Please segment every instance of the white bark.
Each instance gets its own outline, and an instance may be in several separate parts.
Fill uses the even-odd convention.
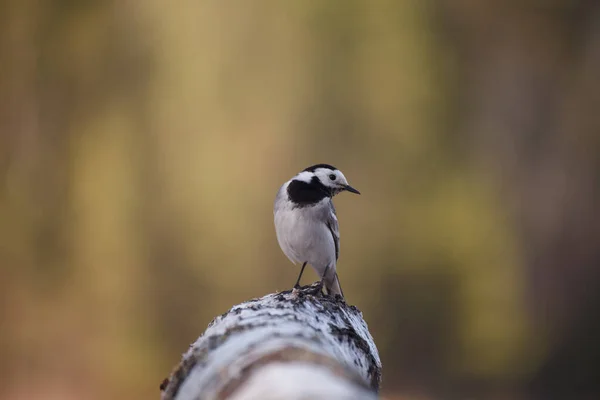
[[[205,332],[184,355],[181,362],[163,386],[162,400],[225,399],[274,399],[376,399],[381,379],[381,364],[376,347],[359,310],[346,304],[341,298],[321,295],[315,285],[296,290],[272,294],[240,304],[212,321]]]

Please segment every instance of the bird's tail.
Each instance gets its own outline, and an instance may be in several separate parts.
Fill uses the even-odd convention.
[[[325,284],[328,294],[332,295],[339,294],[343,299],[344,297],[343,292],[340,283],[339,278],[337,272],[334,272],[334,273],[331,279],[327,279],[325,280]]]

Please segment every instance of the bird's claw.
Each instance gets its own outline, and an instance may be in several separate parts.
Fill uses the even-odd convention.
[[[314,296],[318,296],[323,295],[323,283],[319,281],[307,286],[303,287],[302,289],[304,293],[310,294]]]
[[[323,287],[324,285],[323,280],[320,280],[316,286],[315,289],[317,290],[317,294],[321,295],[325,295],[325,293],[323,291]]]

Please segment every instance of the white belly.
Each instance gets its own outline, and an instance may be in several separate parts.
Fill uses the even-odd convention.
[[[324,223],[307,215],[304,216],[296,210],[280,210],[275,213],[275,223],[277,238],[280,246],[285,255],[294,263],[301,263],[308,262],[317,272],[321,276],[328,264],[332,270],[335,270],[335,243],[330,231]]]

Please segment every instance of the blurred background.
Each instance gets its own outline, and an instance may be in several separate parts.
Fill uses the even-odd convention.
[[[0,399],[158,399],[160,383],[214,316],[247,299],[292,287],[298,273],[277,246],[272,219],[272,201],[281,184],[306,166],[323,162],[338,166],[363,196],[336,196],[342,241],[338,270],[348,301],[362,310],[380,351],[384,367],[382,392],[385,399],[600,399],[600,215],[600,2],[590,0],[266,1],[143,1],[3,0],[0,11]],[[318,279],[312,270],[305,274],[304,284]]]

